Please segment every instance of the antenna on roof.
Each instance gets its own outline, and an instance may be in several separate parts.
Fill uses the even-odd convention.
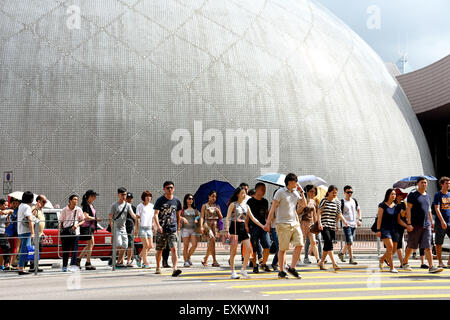
[[[409,69],[408,58],[408,33],[406,33],[406,45],[403,51],[400,47],[400,45],[401,41],[399,39],[398,44],[398,53],[400,57],[398,61],[397,60],[397,65],[399,69],[402,74],[409,72],[410,71],[406,69]]]

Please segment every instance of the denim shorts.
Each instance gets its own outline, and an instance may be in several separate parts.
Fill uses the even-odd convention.
[[[263,249],[269,249],[271,245],[270,237],[268,232],[264,231],[263,229],[258,226],[254,227],[250,227],[250,239],[253,247],[255,251],[257,247],[258,241],[259,240],[261,245]]]
[[[353,243],[355,238],[356,228],[354,227],[343,227],[345,238],[346,244],[351,244]]]
[[[142,238],[153,238],[153,232],[152,227],[143,227],[141,226],[139,230],[139,237]]]
[[[381,235],[381,239],[392,239],[393,242],[398,242],[399,240],[399,235],[396,229],[380,229]]]

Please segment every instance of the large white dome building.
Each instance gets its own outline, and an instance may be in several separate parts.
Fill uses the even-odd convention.
[[[351,184],[366,216],[374,216],[385,191],[397,179],[422,173],[433,174],[432,162],[423,132],[403,92],[374,51],[345,24],[315,2],[304,0],[104,0],[100,1],[80,0],[0,1],[0,108],[2,116],[1,135],[0,172],[13,171],[13,189],[46,194],[53,203],[65,205],[67,197],[73,192],[81,194],[91,187],[101,194],[95,205],[104,216],[116,198],[117,187],[126,186],[138,201],[143,190],[149,189],[157,196],[164,180],[174,180],[179,198],[188,192],[194,192],[201,183],[214,179],[230,181],[235,186],[244,181],[252,185],[256,176],[267,171],[318,175],[341,189],[346,184]]]

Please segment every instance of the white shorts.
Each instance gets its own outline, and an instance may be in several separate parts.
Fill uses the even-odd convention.
[[[153,238],[153,234],[152,227],[143,227],[141,226],[139,230],[139,237],[142,238]]]
[[[181,237],[183,238],[190,237],[192,235],[196,236],[198,234],[196,234],[194,229],[188,229],[184,228],[182,229],[181,230]]]

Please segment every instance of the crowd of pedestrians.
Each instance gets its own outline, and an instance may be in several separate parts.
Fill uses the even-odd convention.
[[[228,209],[225,219],[217,202],[218,193],[213,190],[208,195],[208,201],[198,210],[194,204],[194,197],[191,193],[184,196],[183,203],[175,196],[175,185],[171,180],[163,183],[164,194],[152,204],[152,193],[148,190],[144,191],[136,208],[133,204],[133,194],[122,188],[117,189],[117,201],[112,204],[108,217],[108,230],[112,231],[117,251],[117,267],[131,267],[134,259],[138,268],[150,269],[148,253],[155,246],[156,274],[161,274],[161,259],[164,267],[170,267],[167,260],[170,252],[172,259],[172,276],[176,277],[182,273],[178,265],[177,243],[180,236],[183,243],[184,268],[192,266],[191,258],[196,250],[200,235],[207,238],[208,246],[201,264],[207,267],[209,256],[213,257],[211,267],[220,267],[216,255],[216,241],[220,239],[229,244],[229,262],[232,279],[248,278],[247,267],[250,261],[254,273],[277,271],[280,279],[288,278],[288,274],[296,278],[302,278],[296,269],[304,247],[304,264],[310,264],[309,256],[314,256],[319,270],[325,270],[328,258],[334,271],[341,270],[335,259],[333,246],[340,221],[345,238],[345,246],[336,254],[341,262],[346,262],[345,255],[349,255],[349,264],[356,265],[352,247],[358,229],[362,223],[362,213],[357,201],[353,196],[353,189],[350,185],[343,188],[345,198],[337,199],[338,187],[330,185],[326,195],[319,202],[316,186],[306,185],[305,190],[299,185],[295,174],[289,173],[285,179],[285,186],[275,191],[271,205],[265,197],[266,185],[259,181],[249,193],[248,184],[242,183],[228,200]],[[442,260],[442,245],[446,234],[450,238],[450,178],[442,177],[439,181],[441,188],[435,195],[433,201],[427,193],[428,181],[424,178],[418,179],[416,190],[408,194],[398,189],[387,189],[383,200],[378,206],[378,214],[372,229],[381,240],[386,250],[379,260],[380,270],[387,264],[391,273],[398,273],[397,269],[411,271],[408,261],[411,255],[419,248],[429,264],[421,263],[433,274],[449,267],[450,259],[445,266]],[[40,194],[32,205],[34,195],[28,191],[23,194],[21,201],[11,199],[9,208],[6,200],[0,198],[0,263],[2,269],[15,270],[21,275],[25,273],[26,255],[36,232],[39,232],[39,245],[42,246],[45,219],[43,210],[48,198]],[[95,243],[94,233],[102,219],[98,217],[94,204],[98,193],[89,189],[82,197],[80,207],[78,194],[69,196],[68,203],[60,213],[58,226],[62,247],[62,271],[80,268],[82,259],[86,257],[85,270],[96,270],[90,261]],[[235,269],[235,258],[239,244],[241,244],[242,263],[239,276]],[[432,231],[436,233],[436,250],[438,265],[433,266]],[[143,245],[139,254],[134,245],[134,237],[139,237]],[[78,255],[78,240],[87,241],[87,245]],[[286,262],[286,253],[292,245],[293,249],[291,262]],[[39,267],[31,264],[30,271],[42,272]],[[394,259],[396,253],[400,264],[396,269]],[[34,230],[36,218],[39,223],[39,231]],[[270,263],[269,258],[272,249],[275,253]],[[406,244],[403,240],[406,230],[408,236]],[[13,265],[17,257],[17,269]]]

